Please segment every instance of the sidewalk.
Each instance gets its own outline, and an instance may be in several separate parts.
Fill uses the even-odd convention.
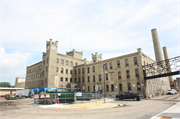
[[[180,102],[177,103],[173,106],[164,111],[160,113],[155,116],[154,116],[151,118],[149,119],[180,119]]]

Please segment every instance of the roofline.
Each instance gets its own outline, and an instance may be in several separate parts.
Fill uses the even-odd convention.
[[[23,88],[4,88],[0,87],[0,90],[5,89],[17,89],[15,90],[20,89],[25,89]]]
[[[137,52],[133,52],[135,53],[132,53],[120,56],[111,58],[109,59],[104,60],[96,62],[86,64],[87,65],[85,66],[90,65],[97,63],[100,63],[101,65],[101,62],[106,62],[110,60],[112,60],[116,58],[116,59],[126,57],[129,55],[135,55],[139,53]],[[82,64],[75,67],[86,65],[84,64]]]
[[[41,61],[39,62],[38,62],[29,66],[26,67],[29,68],[35,65],[42,63],[42,61]]]

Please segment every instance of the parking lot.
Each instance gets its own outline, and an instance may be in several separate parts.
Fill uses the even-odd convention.
[[[16,117],[18,119],[24,118],[29,119],[33,118],[44,119],[50,119],[55,118],[53,119],[59,118],[63,119],[68,118],[83,118],[81,119],[88,118],[86,119],[95,118],[99,118],[99,119],[103,118],[117,119],[115,118],[128,119],[126,118],[137,119],[139,118],[144,119],[148,119],[153,116],[161,112],[170,107],[176,103],[179,102],[180,99],[178,94],[174,95],[167,95],[159,97],[155,97],[152,99],[143,99],[140,101],[126,100],[122,100],[110,99],[109,98],[108,103],[120,104],[124,104],[124,106],[112,106],[114,107],[108,106],[103,107],[105,108],[89,109],[85,108],[79,109],[72,109],[64,108],[56,109],[48,108],[50,109],[44,108],[42,108],[38,106],[34,108],[33,107],[33,99],[28,98],[26,99],[8,100],[1,98],[0,101],[1,108],[0,109],[0,115],[2,119],[7,119]],[[79,105],[83,103],[79,101]],[[90,101],[95,103],[95,100]],[[90,103],[86,101],[87,104]],[[65,105],[67,104],[62,104]],[[72,105],[74,104],[69,104]]]

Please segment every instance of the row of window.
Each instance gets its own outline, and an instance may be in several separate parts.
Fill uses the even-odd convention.
[[[66,69],[65,72],[66,74],[70,74],[68,73],[72,74],[72,69],[70,69],[70,73],[68,69]],[[61,68],[60,71],[62,73],[64,73],[64,68]],[[59,68],[57,66],[56,68],[56,72],[59,72]]]
[[[61,64],[64,65],[64,61],[65,60],[61,59]],[[66,61],[66,65],[69,65],[69,61],[67,59]],[[70,66],[73,66],[73,62],[71,60],[70,62]],[[59,63],[59,58],[57,58],[56,63]],[[79,64],[76,62],[75,65],[76,66]],[[50,58],[47,58],[47,64],[49,59]],[[45,60],[44,59],[43,64],[45,64]]]
[[[125,66],[129,66],[129,62],[128,59],[125,59]],[[137,62],[137,57],[134,57],[134,65],[135,65],[139,64]],[[113,63],[111,61],[109,64],[110,69],[113,69]],[[120,61],[117,61],[117,67],[120,68]],[[106,62],[105,66],[105,69],[108,70],[108,64]]]
[[[43,85],[44,80],[43,82],[43,80],[38,80],[40,81],[27,82],[26,85],[27,86],[37,85],[35,86],[39,85],[37,86],[42,85]],[[47,79],[47,77],[45,80],[46,83]]]
[[[108,84],[107,86],[106,84],[106,91],[109,92],[111,87],[111,91],[112,93],[114,90],[114,85],[112,85],[114,84],[110,85],[110,89]],[[141,91],[141,89],[140,82],[137,82],[137,91]],[[128,90],[131,91],[131,84],[129,83],[127,83]],[[123,91],[122,88],[122,84],[119,84],[119,91]],[[88,86],[88,91],[90,91],[90,86]],[[95,86],[93,86],[93,91],[95,91]]]
[[[42,69],[42,65],[38,66],[32,69],[27,70],[27,74],[31,73],[35,71],[41,70]]]
[[[44,76],[44,69],[42,73],[40,72],[31,76],[29,76],[28,75],[27,80],[32,79],[38,78],[42,76],[43,74]],[[126,78],[130,78],[130,71],[128,70],[126,70]],[[135,69],[135,76],[138,77],[139,77],[139,73],[138,69]],[[118,74],[118,79],[119,79],[123,78],[121,76],[121,71],[119,71]],[[57,66],[56,68],[56,72],[59,72],[59,68]],[[64,68],[61,68],[61,73],[64,73]],[[108,80],[108,73],[106,73],[106,78],[104,79]],[[67,74],[69,73],[67,68],[65,71],[66,75]],[[99,76],[99,81],[101,81],[101,73]],[[95,74],[93,77],[93,82],[95,82]],[[46,73],[48,71],[48,67],[46,67]],[[70,71],[70,74],[72,74],[72,68]],[[88,75],[88,83],[90,78]],[[76,75],[76,71],[75,69],[75,73]]]
[[[136,77],[139,77],[139,73],[138,69],[135,69],[135,73]],[[130,78],[130,74],[128,69],[126,72],[126,77],[129,78]],[[123,78],[121,77],[121,73],[119,70],[118,75],[118,79],[119,79]],[[98,77],[100,82],[102,79],[101,74],[100,73]],[[105,74],[105,79],[108,80],[108,73]],[[94,74],[93,76],[93,82],[95,82],[96,81],[95,76]],[[87,77],[87,82],[90,82],[90,76]],[[80,76],[78,79],[78,82],[81,82],[80,80]],[[82,77],[82,81],[83,83],[84,81],[84,77]],[[77,83],[77,78],[75,78],[75,83]]]
[[[126,72],[126,78],[130,78],[130,73],[128,69]],[[138,77],[139,77],[139,73],[138,69],[135,69],[135,76]],[[118,79],[119,79],[123,78],[121,76],[121,72],[119,70],[118,75]],[[108,73],[106,73],[105,78],[107,81],[108,79]],[[101,78],[101,74],[99,74],[99,81],[103,80]],[[93,82],[95,82],[95,75],[93,75]],[[88,76],[88,82],[90,82],[90,76]],[[75,77],[75,81],[76,83],[76,79]],[[79,77],[79,81],[80,83],[80,79]]]
[[[44,70],[42,73],[40,72],[30,76],[27,76],[27,80],[32,79],[40,78],[43,74],[44,76]]]
[[[137,57],[134,57],[134,64],[137,65]],[[125,60],[126,66],[129,66],[128,59]],[[117,61],[117,67],[120,68],[120,61]],[[110,64],[110,69],[113,69],[113,65],[111,61]],[[105,69],[108,70],[108,65],[106,62],[105,67]],[[90,73],[90,67],[87,68],[87,73]],[[95,72],[95,66],[93,66],[92,71],[93,72]],[[78,69],[78,74],[81,74],[81,69]],[[82,73],[84,73],[84,68],[82,68]],[[76,68],[75,70],[75,76],[77,73]]]

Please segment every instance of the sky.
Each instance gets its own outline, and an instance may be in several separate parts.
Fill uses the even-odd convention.
[[[162,47],[166,46],[168,52],[169,58],[180,56],[179,20],[180,12],[180,0],[127,0],[129,1],[121,0],[82,0],[40,0],[0,0],[1,9],[0,20],[1,24],[0,29],[0,82],[9,82],[14,86],[16,77],[26,77],[26,66],[29,66],[42,60],[42,52],[46,52],[46,42],[53,38],[53,41],[59,41],[58,48],[58,53],[65,54],[73,49],[80,52],[83,51],[83,58],[87,58],[87,60],[91,61],[91,54],[97,52],[98,54],[102,54],[102,60],[107,59],[131,53],[136,52],[138,48],[141,48],[143,53],[155,60],[153,44],[152,41],[151,30],[155,28],[157,29],[160,42]]]

